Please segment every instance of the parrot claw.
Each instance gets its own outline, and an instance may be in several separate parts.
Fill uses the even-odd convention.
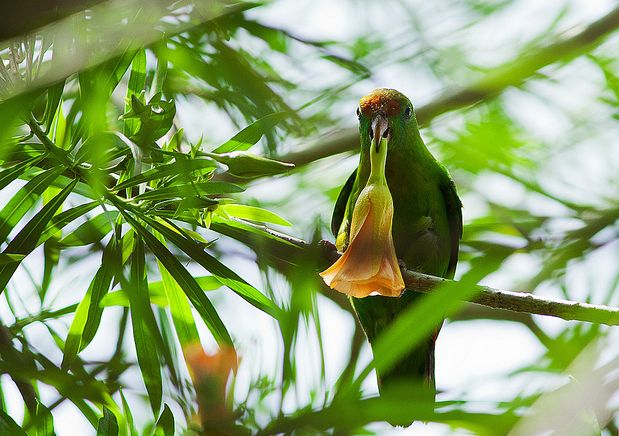
[[[333,250],[337,251],[335,244],[328,240],[324,240],[324,239],[318,242],[319,247],[320,247],[326,250]]]
[[[318,243],[318,247],[323,253],[324,257],[325,257],[331,260],[335,261],[339,255],[337,255],[338,251],[336,245],[331,242],[332,241],[324,240],[320,240]]]

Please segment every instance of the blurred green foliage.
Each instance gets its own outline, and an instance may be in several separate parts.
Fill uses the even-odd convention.
[[[619,27],[617,10],[578,33],[560,34],[575,7],[567,3],[528,41],[511,42],[510,58],[491,65],[480,59],[467,37],[486,30],[482,27],[516,13],[512,2],[442,1],[435,13],[405,2],[389,6],[407,22],[404,33],[372,29],[372,7],[365,2],[350,2],[351,9],[366,13],[367,25],[345,40],[305,38],[300,30],[277,27],[261,13],[274,5],[250,2],[120,2],[72,4],[67,14],[31,16],[33,23],[0,44],[0,293],[0,434],[53,434],[60,425],[60,405],[69,402],[97,434],[252,433],[381,433],[389,422],[423,421],[443,424],[436,428],[492,435],[562,428],[545,397],[564,405],[583,394],[572,385],[584,386],[599,394],[598,402],[578,404],[570,415],[588,432],[617,433],[617,356],[602,351],[617,341],[609,327],[564,321],[557,327],[531,315],[503,313],[462,303],[477,282],[608,305],[619,305],[617,158],[615,146],[619,83],[615,29]],[[329,211],[356,157],[322,157],[355,149],[354,101],[376,84],[376,73],[391,69],[407,73],[396,86],[420,76],[432,90],[447,90],[417,109],[428,146],[452,172],[465,205],[465,226],[458,283],[444,286],[399,318],[382,339],[372,362],[364,357],[364,339],[343,297],[324,290],[315,272],[325,260],[281,229],[313,241],[328,237]],[[518,323],[535,337],[544,351],[529,365],[503,375],[505,383],[516,377],[544,382],[525,384],[509,398],[487,398],[482,405],[466,392],[441,392],[435,408],[419,399],[415,385],[377,396],[368,395],[371,368],[389,366],[447,314],[454,323],[445,328],[480,319]],[[337,353],[347,354],[343,365],[333,364],[323,312],[332,303],[352,332]],[[274,356],[256,356],[237,325],[260,332],[258,319],[267,319],[278,344]],[[567,104],[558,97],[584,78],[586,100]],[[232,371],[228,353],[239,357],[239,372]],[[345,133],[333,139],[320,136],[335,128]],[[539,125],[555,122],[560,128],[539,131]],[[200,123],[189,121],[188,112],[200,112]],[[203,396],[216,389],[206,408]],[[248,257],[253,269],[236,261]],[[227,142],[216,138],[232,131]]]

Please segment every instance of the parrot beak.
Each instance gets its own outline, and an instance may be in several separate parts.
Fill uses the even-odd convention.
[[[387,297],[400,297],[405,287],[395,250],[392,231],[394,209],[393,200],[387,182],[385,173],[389,136],[389,126],[387,118],[379,113],[372,120],[370,136],[371,140],[369,157],[370,163],[370,172],[366,185],[360,193],[355,203],[350,222],[349,243],[341,257],[326,270],[320,273],[325,283],[333,289],[357,298],[362,298],[370,295],[377,294]]]
[[[371,126],[370,136],[376,150],[378,153],[381,142],[381,138],[384,138],[388,140],[389,131],[389,127],[387,119],[383,115],[379,113],[373,118]]]

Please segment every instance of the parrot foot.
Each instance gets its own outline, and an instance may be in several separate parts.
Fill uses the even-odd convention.
[[[330,241],[326,240],[320,240],[318,243],[318,247],[322,252],[324,257],[334,261],[339,257],[337,248],[335,244]]]
[[[398,264],[401,270],[405,271],[407,270],[407,266],[405,262],[401,259],[398,259]]]

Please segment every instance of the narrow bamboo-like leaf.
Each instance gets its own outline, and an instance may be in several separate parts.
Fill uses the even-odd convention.
[[[49,240],[44,244],[43,251],[44,260],[43,265],[43,275],[40,286],[38,290],[39,297],[41,301],[44,301],[52,281],[52,275],[60,260],[60,250],[57,244],[55,244],[56,240]]]
[[[103,415],[100,419],[97,428],[97,436],[118,436],[119,432],[119,428],[117,420],[115,415],[108,408],[104,406],[103,409]]]
[[[118,217],[118,212],[114,211],[105,211],[95,217],[89,219],[59,241],[58,244],[63,247],[70,247],[87,245],[98,242],[111,232],[114,220]]]
[[[21,262],[26,256],[22,254],[10,254],[0,253],[0,266],[3,265]]]
[[[31,158],[6,169],[0,173],[0,190],[4,189],[7,185],[16,179],[22,174],[30,167],[38,162],[43,159],[44,155],[40,155]]]
[[[148,293],[144,248],[144,243],[141,236],[136,235],[131,260],[131,276],[128,284],[131,288],[129,293],[131,317],[135,347],[139,366],[148,394],[150,404],[155,416],[158,416],[161,408],[162,394],[162,379],[160,367],[159,351],[163,348],[162,341],[158,334],[158,327],[151,308]]]
[[[104,71],[105,75],[108,95],[111,95],[114,90],[118,85],[128,69],[136,55],[137,51],[132,48],[128,48],[119,56],[106,62],[104,66],[107,71],[101,69],[98,71]]]
[[[123,413],[126,419],[126,423],[128,432],[131,436],[137,436],[138,434],[137,430],[134,423],[134,419],[131,410],[122,390],[120,390],[120,394],[123,407]]]
[[[215,153],[225,153],[239,150],[243,151],[249,149],[259,141],[264,134],[270,132],[274,126],[290,115],[284,112],[277,112],[265,116],[251,124],[239,132],[226,142],[212,151]]]
[[[175,176],[181,174],[186,174],[193,171],[200,170],[208,170],[216,168],[217,166],[215,162],[209,159],[183,159],[172,163],[158,166],[133,177],[112,188],[115,191],[138,185],[142,183],[170,176]]]
[[[100,204],[98,201],[93,201],[67,210],[53,217],[50,221],[41,235],[37,244],[37,246],[43,243],[60,231],[67,225],[79,218],[82,217]]]
[[[0,360],[0,372],[4,373],[9,372],[16,377],[27,380],[37,380],[56,389],[63,398],[70,399],[78,408],[84,417],[96,426],[98,418],[93,414],[92,409],[88,402],[99,404],[106,404],[110,407],[115,407],[105,384],[94,379],[94,377],[84,371],[78,376],[67,372],[59,368],[42,354],[37,353],[30,356],[36,358],[36,366],[27,362],[12,362],[4,359]]]
[[[4,435],[27,436],[26,432],[8,415],[5,411],[0,408],[0,435]]]
[[[128,229],[130,230],[126,231],[122,238],[122,251],[121,264],[126,264],[133,250],[134,237],[134,233],[133,229]]]
[[[436,404],[439,410],[433,411],[435,405],[423,400],[423,390],[415,386],[408,386],[404,381],[394,396],[391,392],[381,393],[380,397],[360,399],[358,397],[336,402],[318,410],[306,409],[287,417],[280,416],[256,435],[263,436],[277,434],[305,433],[318,434],[357,434],[357,430],[373,422],[383,421],[409,423],[415,420],[443,423],[470,430],[466,434],[489,436],[511,434],[510,430],[520,417],[512,411],[497,413],[483,413],[471,411],[453,404]]]
[[[54,427],[54,422],[53,417],[50,411],[47,407],[41,403],[37,401],[36,416],[36,436],[55,436]]]
[[[263,226],[248,222],[224,217],[220,214],[213,214],[210,229],[214,231],[238,240],[244,243],[251,239],[251,235],[247,235],[250,233],[272,240],[284,245],[299,248],[293,242],[282,237],[279,237],[277,233]]]
[[[245,281],[239,276],[223,264],[203,250],[195,241],[188,239],[178,233],[172,231],[166,226],[155,220],[145,217],[145,221],[178,247],[212,274],[221,282],[251,304],[267,313],[277,319],[279,318],[281,311],[274,303],[263,294]],[[172,225],[168,220],[168,225]]]
[[[177,345],[176,336],[167,313],[164,308],[157,308],[157,320],[162,339],[163,345],[161,352],[170,379],[170,383],[176,386],[180,386],[182,377],[178,367],[179,357],[177,353]]]
[[[161,435],[166,436],[174,436],[175,432],[175,426],[174,417],[170,409],[167,404],[164,404],[164,408],[158,420],[157,420],[155,433],[157,436]]]
[[[42,122],[48,126],[48,132],[54,117],[58,109],[64,89],[65,82],[64,80],[51,86],[47,91],[47,98],[45,110]]]
[[[163,91],[164,84],[166,81],[168,70],[168,60],[163,52],[156,52],[157,60],[157,66],[155,76],[153,80],[153,87],[155,93],[162,93]]]
[[[78,353],[84,349],[90,342],[94,336],[98,328],[100,321],[103,308],[100,303],[108,291],[115,272],[118,268],[119,254],[118,246],[116,238],[112,238],[104,251],[102,259],[101,266],[95,275],[85,295],[80,302],[77,308],[65,342],[62,368],[70,369]]]
[[[132,226],[144,239],[151,250],[175,280],[179,284],[203,319],[209,329],[218,343],[232,345],[232,340],[225,326],[206,295],[199,286],[193,277],[170,251],[154,236],[143,226],[128,214],[123,213],[124,217]],[[167,233],[174,233],[162,226]],[[165,233],[158,230],[161,234]]]
[[[146,192],[137,196],[136,199],[141,200],[157,200],[175,198],[194,197],[200,195],[209,195],[229,193],[236,193],[241,192],[245,189],[237,185],[225,182],[201,182],[201,183],[178,185],[162,188]]]
[[[57,244],[58,238],[56,238],[47,241],[44,245],[43,250],[44,263],[43,261],[43,276],[41,280],[41,284],[38,290],[39,297],[41,301],[44,301],[52,279],[52,275],[54,270],[58,264],[60,257],[60,250]],[[60,189],[52,186],[43,193],[43,200],[44,204],[48,202],[56,195],[60,192]],[[60,207],[57,213],[62,209]]]
[[[170,305],[164,287],[163,281],[158,281],[156,282],[149,282],[148,286],[151,303],[161,307],[166,307]],[[122,289],[108,293],[102,300],[100,304],[105,307],[112,306],[124,306],[129,307],[129,298],[126,291]],[[218,289],[222,287],[222,283],[213,276],[203,276],[194,278],[204,292]]]
[[[51,122],[51,129],[52,141],[60,148],[65,149],[69,148],[66,146],[72,144],[67,144],[67,126],[67,121],[64,115],[62,108],[62,104],[60,104]]]
[[[129,101],[132,95],[138,95],[145,89],[146,79],[146,54],[144,48],[140,48],[131,62],[131,71],[126,96]],[[139,121],[135,119],[124,119],[124,136],[131,137],[136,133],[139,125]],[[128,112],[131,108],[129,102],[127,102],[125,108],[125,112]]]
[[[192,313],[191,308],[186,295],[178,284],[162,263],[158,261],[159,268],[162,279],[162,283],[164,291],[170,306],[170,311],[178,339],[180,344],[183,349],[190,344],[199,343],[200,339]],[[158,232],[156,236],[165,247],[165,240]]]
[[[374,361],[366,366],[352,386],[358,386],[370,373],[373,367],[381,374],[386,372],[414,346],[429,335],[434,328],[441,323],[443,318],[453,313],[464,304],[463,301],[475,294],[476,290],[474,285],[482,278],[497,268],[501,261],[494,259],[478,265],[467,273],[457,282],[447,282],[409,307],[391,323],[389,327],[379,336],[373,346]],[[442,309],[437,311],[436,307]]]
[[[20,231],[4,250],[2,254],[18,254],[27,255],[36,247],[40,234],[77,183],[75,179],[38,212]],[[6,285],[19,265],[19,263],[11,263],[11,264],[0,266],[0,293],[6,286]]]
[[[248,179],[267,176],[277,175],[291,170],[295,167],[294,164],[279,161],[263,157],[240,151],[220,154],[208,153],[207,155],[217,161],[224,164],[228,167],[228,173],[240,178],[244,178]]]
[[[226,204],[221,206],[220,206],[216,212],[220,209],[230,216],[247,220],[280,225],[285,226],[292,226],[289,222],[270,211],[257,207],[238,204]]]
[[[13,228],[35,203],[39,197],[45,190],[59,175],[63,171],[63,167],[59,166],[46,171],[36,176],[20,189],[7,203],[0,212],[0,243],[6,240],[7,237]]]

